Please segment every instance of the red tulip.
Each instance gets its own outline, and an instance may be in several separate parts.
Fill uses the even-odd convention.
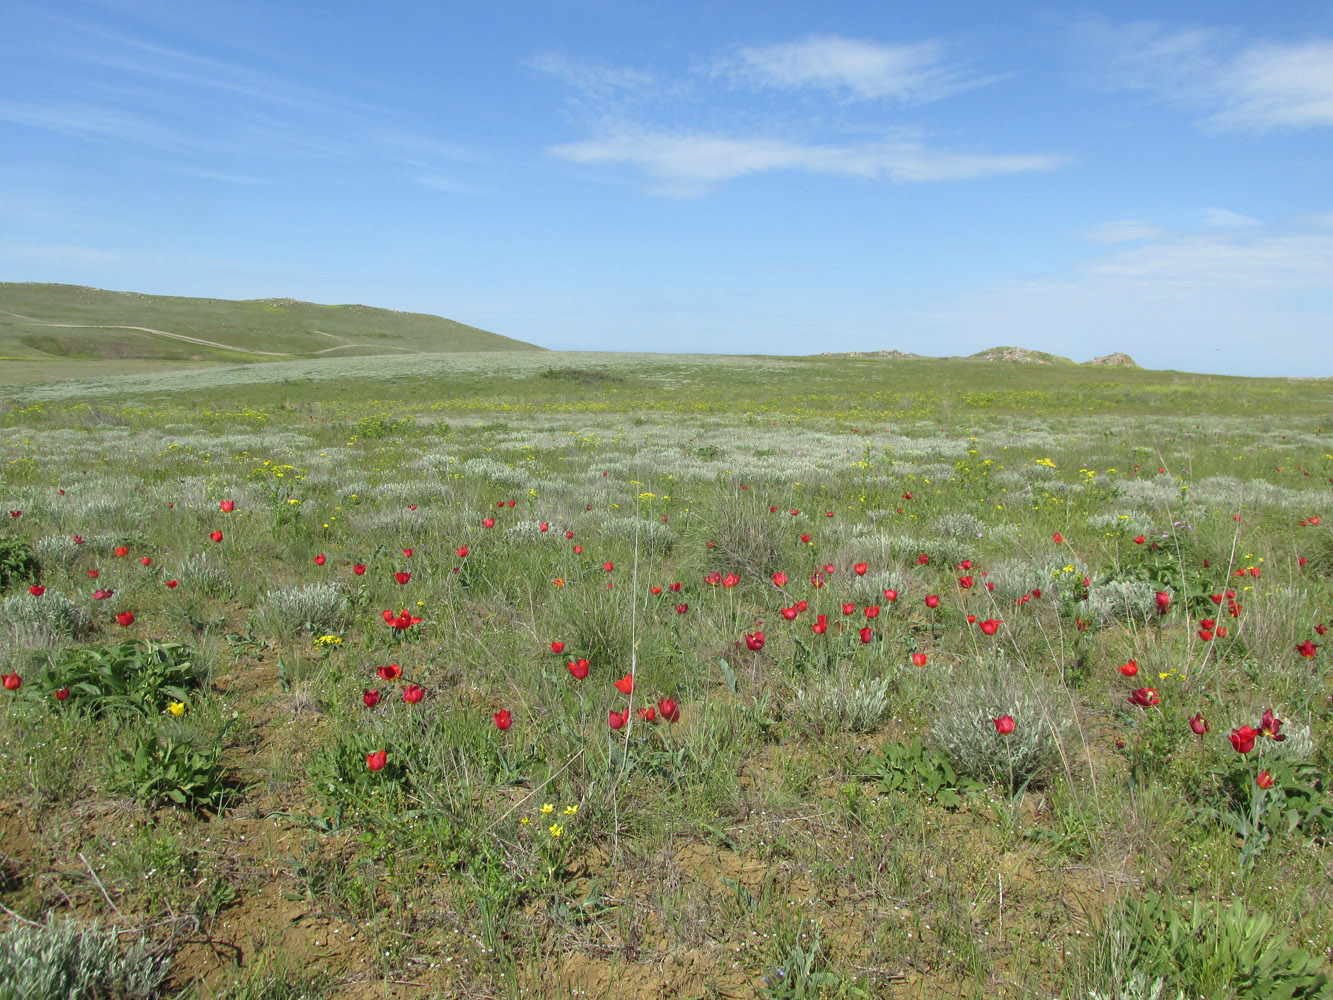
[[[103,600],[113,596],[114,592],[113,590],[103,590],[99,589],[92,592],[92,598],[95,600]]]
[[[389,625],[397,630],[401,631],[418,624],[422,622],[422,618],[415,616],[409,616],[407,610],[403,609],[396,618],[391,610],[387,610],[383,613],[384,621]]]
[[[925,603],[927,607],[933,609],[937,608],[940,602],[940,598],[936,595],[931,594],[926,596]]]
[[[1138,672],[1138,666],[1135,659],[1131,659],[1117,669],[1126,677],[1134,677]]]
[[[856,611],[856,607],[855,603],[844,603],[842,606],[842,611],[843,615],[851,615]]]
[[[652,585],[649,589],[651,595],[656,596],[660,595],[663,591],[663,587],[659,585]]]
[[[879,616],[881,609],[879,605],[869,605],[864,608],[864,614],[867,619],[873,619]]]
[[[562,653],[565,647],[565,643],[559,640],[550,642],[550,648],[554,653],[558,654]]]
[[[576,544],[573,548],[573,552],[577,555],[582,553],[583,549],[581,545]]]
[[[775,586],[781,588],[787,583],[789,578],[785,571],[779,571],[773,574],[772,580]]]
[[[990,636],[995,635],[1001,622],[992,618],[981,622],[979,627],[983,634]]]
[[[927,654],[923,652],[917,652],[912,654],[911,659],[914,666],[921,667],[925,667],[927,660]]]
[[[512,719],[510,711],[505,708],[500,711],[492,714],[496,727],[501,731],[506,731],[512,726]]]
[[[639,718],[647,723],[651,723],[655,722],[656,716],[656,710],[651,707],[642,707],[638,709]]]
[[[752,651],[761,651],[765,642],[765,635],[763,631],[758,631],[755,633],[745,635],[745,641],[748,649]]]
[[[1137,535],[1133,540],[1134,543],[1140,545],[1144,544],[1146,540],[1145,536],[1141,535]]]
[[[810,626],[813,633],[818,634],[824,634],[827,630],[827,616],[823,614],[817,615],[817,621]]]
[[[150,565],[152,561],[150,557],[144,556],[146,557],[142,557],[140,561],[142,565],[146,567]]]
[[[728,572],[722,579],[722,584],[724,588],[730,588],[736,586],[739,582],[739,577],[737,574]]]
[[[411,577],[410,572],[395,572],[395,579],[400,585],[404,585],[410,581]]]
[[[506,506],[512,509],[515,505],[516,501],[511,499],[511,500],[506,501]]]
[[[1312,642],[1313,641],[1308,639],[1295,647],[1296,651],[1305,658],[1312,658],[1316,655],[1316,651],[1319,645]]]
[[[539,530],[542,534],[548,532],[549,528],[549,523],[545,522],[541,522],[539,525]]]
[[[1159,614],[1165,614],[1169,607],[1171,598],[1169,592],[1156,592],[1156,605]]]
[[[781,613],[784,618],[789,621],[793,620],[797,617],[798,611],[794,606],[781,609]]]
[[[572,530],[566,530],[565,534],[566,540],[571,539],[575,536]]]
[[[898,597],[898,591],[895,589],[889,588],[884,590],[884,598],[890,602],[895,602]]]
[[[11,691],[17,691],[23,683],[21,678],[16,672],[12,671],[9,675],[4,675],[2,680],[4,688]]]
[[[873,637],[873,631],[870,626],[865,626],[860,631],[860,639],[863,644],[867,644],[871,642]]]
[[[125,557],[128,553],[128,548],[123,546],[115,548],[114,552],[115,556],[120,557]]]
[[[29,587],[30,595],[38,597],[43,596],[47,587],[40,585],[34,585]]]
[[[220,510],[223,512],[232,512],[235,508],[235,502],[232,500],[222,500],[220,503]]]
[[[579,660],[568,662],[567,667],[572,676],[577,679],[583,679],[588,676],[589,668],[589,660],[581,658]]]
[[[609,573],[613,571],[614,565],[612,561],[607,561],[603,563],[603,567],[604,571]]]
[[[794,606],[798,611],[803,612],[808,610],[808,602],[803,599],[797,602]]]
[[[674,723],[678,721],[680,717],[680,709],[678,704],[672,699],[668,697],[664,697],[658,701],[658,710],[662,718],[670,723]]]
[[[391,663],[378,667],[377,671],[380,678],[385,681],[391,681],[401,677],[403,672],[401,666],[397,663]]]
[[[326,557],[324,553],[319,553],[314,559],[314,563],[318,566],[323,566],[326,562]]]
[[[19,518],[22,514],[22,510],[11,510],[9,513],[12,518]]]
[[[864,576],[868,569],[868,564],[863,562],[854,564],[853,569],[857,576]]]
[[[216,530],[210,533],[211,540],[216,543],[220,543],[223,539],[223,532]]]
[[[621,728],[625,725],[629,715],[629,710],[628,708],[621,712],[617,712],[613,710],[609,712],[609,725],[612,730],[617,730]]]
[[[1274,777],[1266,770],[1262,770],[1256,777],[1256,783],[1259,788],[1265,790],[1271,788],[1274,783]]]
[[[961,589],[969,589],[973,587],[974,583],[974,577],[970,575],[966,575],[958,578],[958,582]]]
[[[83,544],[84,540],[82,536],[76,534],[71,537],[75,545],[79,545]]]
[[[1210,725],[1200,712],[1194,716],[1189,718],[1189,724],[1193,733],[1201,737],[1210,731]]]
[[[917,558],[917,563],[920,565],[925,565],[929,564],[929,557],[926,553],[921,553]]]
[[[403,700],[408,704],[414,705],[421,701],[424,695],[424,689],[414,684],[410,683],[404,687],[402,694]]]
[[[679,593],[682,588],[682,582],[674,582],[668,585],[667,589],[674,593]]]
[[[1015,721],[1011,716],[1006,714],[992,720],[995,726],[997,733],[1003,735],[1008,735],[1014,732],[1016,725]]]
[[[407,505],[407,509],[410,511],[415,511],[418,507],[418,505],[414,503]]]
[[[810,544],[810,535],[807,533],[800,535],[800,541],[806,544]]]
[[[634,684],[633,674],[628,674],[614,682],[615,687],[623,694],[627,696],[633,692]]]
[[[483,528],[489,529],[493,527],[495,523],[495,519],[492,517],[488,517],[482,521]]]
[[[403,549],[403,554],[405,558],[412,558],[414,550],[410,548]]]
[[[372,708],[377,704],[380,699],[380,692],[376,689],[363,689],[363,701],[367,708]]]
[[[54,694],[55,698],[59,701],[64,701],[68,699],[70,695],[70,691],[67,685],[55,691]]]
[[[133,613],[126,611],[117,614],[116,618],[119,625],[123,627],[129,627],[135,620]]]
[[[87,571],[90,578],[95,579],[100,576],[100,569],[91,569]]]
[[[1246,725],[1232,730],[1229,737],[1234,749],[1241,754],[1247,754],[1252,750],[1259,731]]]
[[[457,548],[456,555],[460,558],[466,558],[469,553],[469,548],[466,544]]]
[[[1056,544],[1062,544],[1064,540],[1062,536],[1059,532],[1055,532],[1052,537],[1053,542]]]
[[[354,574],[359,576],[364,574],[366,570],[366,566],[363,564],[354,564],[352,568]]]
[[[686,603],[682,603],[677,605],[675,609],[677,614],[682,615],[686,614],[689,609],[689,605]]]
[[[1130,704],[1145,708],[1155,706],[1160,703],[1160,698],[1157,692],[1151,687],[1146,687],[1135,690],[1127,697]]]
[[[170,589],[176,589],[179,584],[178,580],[173,579],[165,582],[165,585]]]
[[[385,750],[380,750],[366,754],[367,766],[371,772],[381,770],[386,766],[387,754]]]
[[[1260,733],[1271,738],[1278,743],[1287,738],[1279,732],[1283,721],[1277,717],[1272,709],[1267,709],[1263,715],[1259,729]]]

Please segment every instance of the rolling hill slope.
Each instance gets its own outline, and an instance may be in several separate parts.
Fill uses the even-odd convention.
[[[545,349],[437,316],[356,305],[325,305],[289,299],[235,300],[192,298],[109,291],[81,286],[24,282],[0,284],[0,360],[76,360],[252,361],[468,351],[540,351]]]

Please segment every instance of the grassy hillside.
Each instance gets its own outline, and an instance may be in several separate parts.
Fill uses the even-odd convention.
[[[229,300],[147,295],[60,284],[0,283],[0,359],[70,359],[206,361],[254,361],[312,357],[337,357],[465,351],[532,351],[540,348],[441,317],[358,305],[325,305],[289,299]]]

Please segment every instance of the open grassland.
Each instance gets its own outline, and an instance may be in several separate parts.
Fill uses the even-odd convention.
[[[61,360],[75,362],[95,359],[116,362],[140,360],[211,363],[283,360],[301,356],[348,357],[464,351],[536,351],[540,348],[441,317],[354,305],[326,305],[287,299],[233,301],[108,291],[80,286],[26,282],[0,284],[0,361]]]
[[[362,997],[1312,997],[1333,995],[1333,798],[1328,794],[1332,705],[1325,627],[1333,624],[1330,383],[966,362],[513,353],[246,364],[17,386],[0,409],[0,697],[0,896],[12,930],[0,940],[0,980],[41,949],[103,949],[72,964],[150,997]],[[65,916],[121,928],[121,959]]]

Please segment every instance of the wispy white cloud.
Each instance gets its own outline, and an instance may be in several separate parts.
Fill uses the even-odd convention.
[[[118,254],[90,247],[62,244],[16,244],[12,245],[0,245],[0,259],[18,262],[23,265],[35,264],[84,267],[109,264],[120,259]]]
[[[885,99],[916,103],[938,99],[966,87],[982,85],[986,80],[969,76],[961,66],[948,62],[940,44],[930,41],[903,44],[879,43],[826,34],[786,43],[741,48],[735,58],[719,63],[719,71],[755,85],[787,89],[814,88],[862,99]]]
[[[629,68],[584,63],[546,52],[528,64],[566,83],[575,93],[570,102],[576,119],[591,131],[589,138],[551,145],[547,154],[577,164],[629,165],[649,176],[649,193],[681,197],[704,195],[726,181],[776,171],[795,171],[907,183],[969,179],[1059,168],[1066,158],[1050,153],[997,153],[935,147],[926,131],[899,120],[885,120],[885,110],[866,101],[916,105],[986,82],[948,59],[938,42],[877,43],[836,36],[813,36],[789,43],[742,47],[714,61],[703,60],[674,78]],[[786,91],[803,90],[824,108],[776,106],[739,99],[734,85]],[[836,117],[825,114],[830,103],[851,98],[862,102],[850,116],[844,107]]]
[[[1244,41],[1232,33],[1208,29],[1169,30],[1155,23],[1137,23],[1119,27],[1094,22],[1083,27],[1082,36],[1095,52],[1100,82],[1108,88],[1140,90],[1197,112],[1201,123],[1213,128],[1262,132],[1280,128],[1303,129],[1333,126],[1333,39],[1315,39],[1294,43]]]
[[[1084,237],[1092,242],[1106,244],[1133,242],[1156,238],[1164,234],[1159,227],[1140,220],[1127,219],[1104,222],[1083,232]]]
[[[654,179],[653,193],[681,196],[701,195],[723,181],[778,169],[888,180],[903,183],[971,179],[993,175],[1056,169],[1063,161],[1052,155],[1002,155],[967,153],[931,149],[919,141],[906,139],[854,145],[812,144],[777,138],[733,137],[713,134],[654,131],[626,128],[598,138],[554,146],[548,151],[557,157],[583,164],[626,164],[638,167]]]
[[[1202,217],[1203,224],[1210,227],[1223,228],[1252,228],[1262,225],[1262,220],[1246,215],[1225,209],[1213,207],[1204,210]]]

